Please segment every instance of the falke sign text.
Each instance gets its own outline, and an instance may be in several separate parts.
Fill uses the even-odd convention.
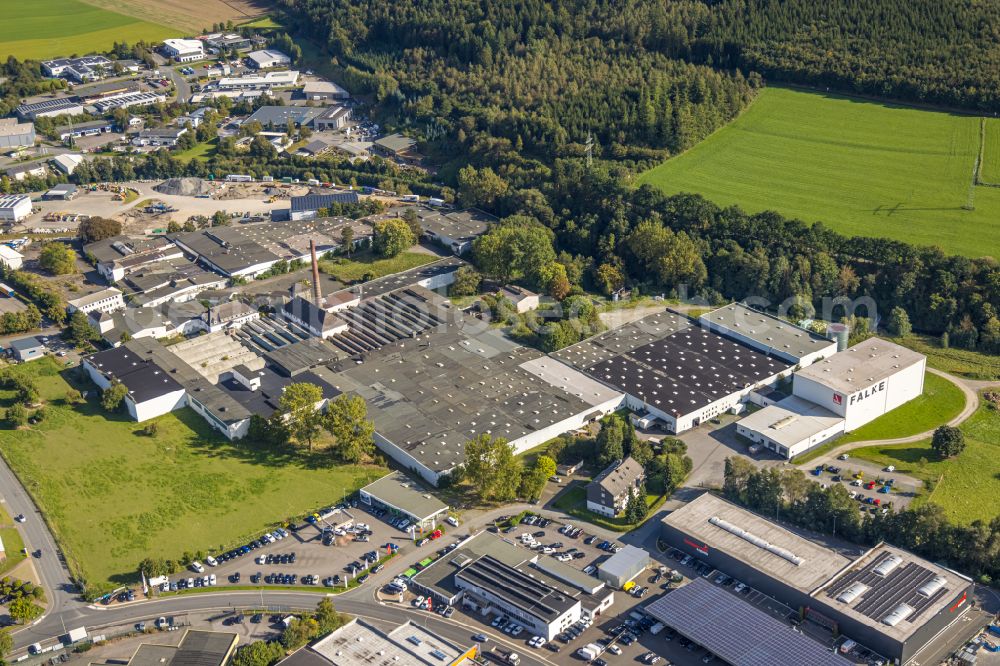
[[[853,405],[884,391],[886,387],[886,382],[882,381],[850,396],[848,405]]]

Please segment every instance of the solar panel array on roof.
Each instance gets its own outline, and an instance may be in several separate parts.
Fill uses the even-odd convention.
[[[724,661],[734,666],[849,666],[852,662],[829,651],[822,645],[722,588],[715,586],[700,577],[689,584],[679,588],[655,601],[645,608],[646,612],[708,650]]]
[[[893,627],[903,621],[911,623],[916,622],[925,610],[948,592],[947,579],[915,562],[905,562],[901,555],[887,551],[864,566],[846,575],[828,588],[826,596],[848,605],[861,614],[874,620]],[[864,589],[855,594],[859,585]]]

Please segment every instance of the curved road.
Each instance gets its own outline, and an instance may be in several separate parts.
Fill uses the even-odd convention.
[[[802,469],[810,469],[821,463],[826,463],[834,460],[841,454],[860,447],[889,445],[913,443],[928,439],[933,435],[934,429],[904,437],[850,442],[836,447],[823,455],[799,466]],[[965,380],[942,371],[927,367],[927,371],[946,379],[957,386],[964,395],[966,404],[960,412],[945,424],[951,426],[956,426],[962,423],[972,416],[978,408],[980,401],[978,392],[968,385]]]

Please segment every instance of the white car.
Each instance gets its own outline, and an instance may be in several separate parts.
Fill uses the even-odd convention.
[[[884,470],[884,471],[889,472],[894,472],[896,468],[895,467],[894,465],[888,465]]]
[[[620,647],[616,645],[612,645],[607,648],[607,651],[614,655],[619,656],[623,653]]]
[[[198,573],[204,573],[205,569],[203,565],[199,561],[195,561],[191,563],[190,568],[194,571]]]
[[[413,605],[417,607],[421,607],[425,601],[425,597],[423,596],[419,596],[414,600]]]
[[[213,573],[208,576],[209,584],[209,585],[213,586],[217,585],[217,579],[216,575]]]
[[[734,591],[738,593],[743,591],[742,590],[746,588],[746,586],[744,583],[740,582],[734,587]]]
[[[838,456],[838,460],[844,461],[849,459],[849,454],[845,453]]]
[[[207,556],[206,558],[206,562],[209,566],[216,567],[218,563],[216,559],[211,556]]]

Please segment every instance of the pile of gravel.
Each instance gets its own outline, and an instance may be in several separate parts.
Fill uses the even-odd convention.
[[[200,178],[188,177],[190,178],[171,178],[152,188],[157,192],[170,195],[193,196],[213,193],[214,188],[212,184]]]

